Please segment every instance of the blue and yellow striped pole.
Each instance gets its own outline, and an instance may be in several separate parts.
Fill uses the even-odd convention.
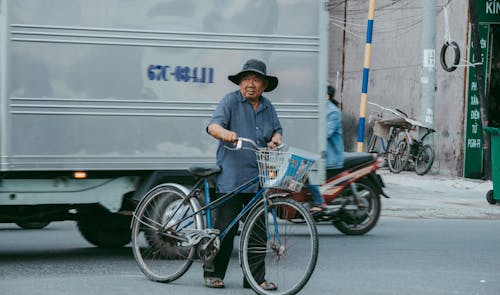
[[[368,19],[365,50],[364,63],[362,86],[360,108],[360,114],[358,131],[357,148],[358,153],[363,151],[364,128],[366,112],[367,98],[368,83],[370,62],[371,50],[371,46],[373,27],[375,7],[375,0],[370,0],[369,7],[368,15]]]

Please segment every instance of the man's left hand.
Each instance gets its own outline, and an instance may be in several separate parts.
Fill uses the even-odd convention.
[[[271,139],[271,141],[267,143],[268,148],[273,149],[274,149],[281,145],[282,143],[282,139],[281,134],[277,133],[275,133]]]

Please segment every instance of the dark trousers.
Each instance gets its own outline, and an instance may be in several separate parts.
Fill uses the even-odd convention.
[[[244,206],[250,201],[254,194],[240,194],[227,201],[222,206],[218,207],[215,213],[215,217],[214,228],[224,230],[229,224],[239,213]],[[219,251],[214,260],[214,264],[215,270],[212,272],[204,271],[204,277],[211,277],[224,279],[228,265],[233,249],[234,238],[238,228],[238,224],[236,224],[227,234],[221,242],[221,246]],[[249,254],[249,261],[256,261],[252,264],[251,271],[254,277],[259,284],[265,281],[265,253],[261,254]],[[260,247],[264,247],[267,239],[265,227],[257,226],[251,237],[256,236],[253,241],[258,241]],[[254,245],[250,244],[249,246],[255,246],[255,242]],[[258,251],[262,253],[266,251]],[[261,222],[266,222],[262,220]]]

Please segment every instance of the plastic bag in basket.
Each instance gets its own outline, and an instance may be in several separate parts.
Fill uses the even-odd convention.
[[[317,160],[318,160],[319,156],[294,148],[290,148],[285,157],[285,160],[279,169],[276,179],[268,180],[264,186],[280,188],[292,191],[297,191],[301,190],[304,183]]]

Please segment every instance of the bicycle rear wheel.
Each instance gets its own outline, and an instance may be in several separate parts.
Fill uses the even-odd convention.
[[[303,288],[311,276],[317,262],[318,250],[318,235],[315,223],[307,209],[300,203],[290,199],[277,198],[270,199],[267,208],[263,205],[256,207],[248,217],[243,228],[240,241],[240,259],[245,277],[253,290],[259,294],[295,294]],[[266,291],[260,285],[264,280],[276,284],[278,289],[274,291]]]
[[[196,252],[196,246],[189,243],[185,236],[186,230],[199,229],[201,225],[199,217],[195,215],[179,223],[178,221],[194,212],[193,205],[194,199],[187,201],[185,193],[177,187],[172,185],[161,185],[148,192],[139,205],[134,214],[132,225],[132,248],[135,259],[142,272],[151,280],[161,282],[170,282],[182,276],[190,267]]]
[[[418,152],[415,163],[415,172],[419,175],[425,175],[431,168],[433,164],[434,158],[434,152],[433,148],[429,145],[426,144],[421,147]]]
[[[369,139],[367,141],[368,143],[367,148],[367,152],[375,152],[375,147],[377,139],[377,137],[374,133],[373,127],[374,129],[374,123],[372,122],[370,123],[369,124],[367,130],[367,137],[365,138]]]

